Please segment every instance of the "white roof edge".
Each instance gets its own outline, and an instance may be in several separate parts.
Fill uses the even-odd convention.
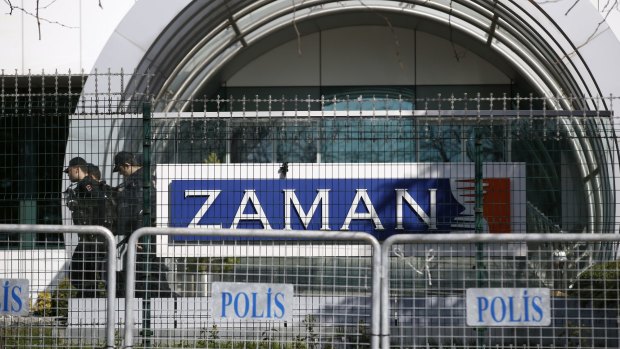
[[[105,73],[109,71],[114,74],[120,73],[122,69],[125,74],[131,74],[138,66],[151,46],[169,24],[192,0],[149,0],[147,1],[137,1],[125,16],[110,37],[97,58],[91,72]],[[115,76],[109,81],[107,77],[96,82],[92,79],[88,79],[83,89],[83,94],[108,91],[108,85],[113,85],[112,90],[119,91],[120,76]],[[128,83],[129,79],[122,79],[124,86]]]

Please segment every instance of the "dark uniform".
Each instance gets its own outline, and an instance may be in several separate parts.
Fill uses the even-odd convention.
[[[103,290],[106,253],[105,239],[101,236],[93,234],[79,234],[79,241],[73,254],[71,262],[71,284],[77,291],[77,296],[89,298],[96,297],[99,290]],[[105,192],[102,188],[102,184],[87,175],[75,185],[67,189],[67,206],[71,210],[73,223],[77,225],[96,225],[107,226],[106,219],[104,214],[106,205]]]
[[[117,234],[123,235],[125,241],[132,232],[144,226],[144,189],[144,172],[141,168],[132,174],[126,177],[124,182],[118,186],[116,195],[117,209]],[[140,241],[137,254],[136,275],[136,290],[135,297],[144,298],[147,292],[150,297],[160,298],[169,297],[173,295],[166,276],[167,269],[160,259],[156,257],[155,245],[147,245],[144,241]],[[122,271],[118,278],[119,282],[119,297],[124,297],[126,274],[125,276],[126,266],[124,266]],[[154,186],[152,186],[150,201],[151,211],[151,221],[154,222],[156,193]],[[126,263],[125,257],[122,263]]]

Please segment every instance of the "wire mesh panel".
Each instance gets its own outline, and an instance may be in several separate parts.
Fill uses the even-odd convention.
[[[153,75],[121,72],[86,75],[0,75],[0,223],[85,225],[103,225],[115,234],[119,255],[126,256],[127,239],[139,227],[289,230],[294,238],[300,231],[365,232],[380,241],[402,233],[614,233],[618,232],[617,194],[618,148],[613,107],[619,97],[558,97],[520,94],[509,86],[356,86],[253,88],[224,86],[195,100],[168,99],[163,92],[156,98],[148,89]],[[245,279],[265,281],[264,265],[277,269],[284,281],[294,272],[299,273],[295,291],[311,292],[325,279],[341,280],[339,271],[353,276],[345,290],[351,293],[366,286],[355,270],[364,267],[367,256],[317,255],[257,260],[246,250],[226,256],[214,240],[211,250],[190,239],[162,238],[154,246],[145,241],[138,257],[136,290],[142,293],[134,306],[140,340],[165,339],[158,327],[177,309],[211,307],[197,300],[212,291],[212,273],[220,283],[235,282],[239,276],[229,279],[228,272],[247,275]],[[69,259],[78,240],[71,234],[52,234],[0,232],[0,258],[14,261],[10,270],[16,269],[14,251],[46,249],[50,259]],[[545,284],[558,278],[548,271],[550,260],[544,255],[531,255],[528,266]],[[558,246],[557,257],[588,259],[587,249],[577,244]],[[58,268],[43,268],[47,290],[62,290]],[[102,202],[83,209],[80,201],[89,188],[97,188]],[[157,304],[141,301],[148,291],[168,311],[149,318],[143,316]],[[126,270],[122,257],[118,263],[118,298],[125,298]],[[102,308],[86,291],[74,300],[80,309]],[[102,323],[100,312],[72,318],[79,323]],[[354,325],[330,333],[346,333],[338,343],[355,343],[362,335],[346,340]],[[115,323],[123,331],[124,301],[120,301]],[[223,336],[225,332],[208,328],[195,338]],[[181,245],[196,244],[194,253],[178,254]],[[607,249],[599,259],[612,261],[617,255]],[[309,317],[305,325],[314,332],[316,318]]]
[[[152,164],[278,164],[322,164],[326,171],[350,163],[367,165],[361,172],[382,171],[384,177],[398,177],[425,164],[429,166],[424,176],[431,178],[456,180],[455,190],[471,190],[464,183],[474,179],[473,164],[480,163],[497,168],[506,164],[521,166],[523,172],[502,175],[484,171],[483,176],[485,213],[506,217],[511,208],[500,201],[508,198],[500,192],[509,190],[512,198],[522,192],[524,208],[518,210],[523,219],[510,218],[511,232],[611,232],[615,230],[614,176],[618,151],[613,121],[608,114],[600,111],[561,111],[544,109],[569,101],[560,98],[551,102],[539,98],[470,99],[464,98],[440,98],[404,100],[392,99],[296,99],[234,98],[194,101],[198,110],[179,112],[154,112],[148,122],[151,142],[149,148]],[[507,232],[508,224],[500,218],[484,217],[492,220],[488,230]],[[430,169],[437,164],[454,166],[445,175]],[[132,146],[145,149],[138,133]],[[397,170],[384,164],[408,164]],[[350,169],[351,175],[357,175],[354,169]],[[464,169],[471,164],[472,171]]]
[[[620,275],[617,261],[610,261],[604,257],[617,250],[620,239],[614,236],[569,234],[565,235],[533,234],[514,236],[506,235],[496,236],[467,234],[462,236],[448,235],[441,237],[402,235],[384,242],[383,269],[389,277],[384,281],[383,318],[384,332],[390,336],[384,342],[384,347],[489,348],[614,348],[619,346],[618,325],[618,310]],[[577,253],[563,253],[568,247]]]
[[[213,230],[203,229],[140,229],[129,240],[130,252],[136,246],[136,252],[128,255],[127,300],[131,303],[133,291],[142,305],[141,318],[126,317],[126,323],[135,323],[136,331],[127,330],[124,344],[136,347],[189,347],[240,348],[251,347],[284,348],[338,347],[347,348],[378,347],[379,313],[379,246],[375,239],[364,233],[305,232],[291,238],[290,231]],[[176,269],[169,272],[167,281],[152,279],[152,270],[162,271],[155,256],[145,262],[144,251],[169,249],[162,254],[176,261]],[[163,237],[191,238],[195,243],[179,245],[172,249],[162,244]],[[167,282],[172,289],[177,281],[186,288],[162,297],[162,282]],[[145,233],[174,234],[159,237],[158,244],[145,242]],[[143,278],[140,271],[149,270],[150,278]]]
[[[116,284],[116,256],[112,234],[105,228],[93,226],[73,227],[33,225],[9,225],[1,224],[0,232],[17,234],[21,236],[31,233],[45,234],[72,233],[78,235],[78,245],[70,252],[46,249],[22,249],[3,254],[3,258],[0,262],[0,285],[2,289],[0,301],[0,345],[4,348],[51,348],[80,346],[99,347],[103,346],[110,347],[114,346],[114,321]]]

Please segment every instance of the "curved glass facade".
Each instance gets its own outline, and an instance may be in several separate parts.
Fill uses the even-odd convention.
[[[158,146],[158,161],[177,162],[204,162],[209,158],[220,162],[241,163],[319,162],[324,163],[356,162],[361,163],[399,162],[471,162],[474,157],[476,136],[481,138],[479,154],[484,162],[527,162],[528,201],[547,226],[534,231],[609,232],[615,231],[614,186],[607,163],[615,156],[616,144],[591,135],[607,131],[608,121],[595,118],[586,123],[570,110],[592,110],[590,116],[598,116],[597,110],[607,110],[605,100],[581,97],[597,92],[598,88],[581,56],[577,54],[563,60],[574,46],[560,28],[547,17],[536,15],[537,5],[509,1],[491,5],[483,1],[440,3],[376,1],[361,5],[355,2],[306,2],[295,4],[284,1],[262,2],[241,1],[228,9],[228,18],[209,17],[197,24],[187,14],[205,12],[205,5],[192,1],[182,19],[200,28],[204,36],[180,37],[172,32],[186,24],[173,21],[156,46],[162,51],[142,63],[160,67],[153,79],[135,74],[125,92],[129,95],[142,91],[155,93],[155,111],[168,112],[242,113],[277,112],[289,113],[285,118],[265,118],[239,117],[197,120],[158,121],[158,131],[169,138]],[[508,84],[491,85],[451,84],[396,86],[396,92],[371,83],[340,87],[320,81],[315,85],[298,85],[293,77],[282,88],[272,84],[228,84],[235,74],[265,53],[286,42],[301,41],[303,36],[332,29],[365,25],[421,30],[449,40],[458,62],[458,44],[478,54],[503,71],[513,71]],[[373,115],[385,111],[411,111],[413,117]],[[183,51],[166,51],[165,40],[182,42]],[[567,110],[565,115],[553,113],[548,117],[547,111]],[[272,104],[273,96],[283,96],[277,106]],[[300,111],[311,113],[311,117],[300,117]],[[322,65],[326,57],[320,56],[318,65]],[[331,112],[337,117],[322,116]]]
[[[591,134],[602,132],[609,122],[607,116],[585,118],[568,112],[545,115],[545,110],[505,110],[493,112],[486,110],[417,110],[414,102],[401,99],[369,99],[361,97],[346,100],[297,100],[298,105],[321,106],[316,110],[285,111],[287,115],[281,116],[280,103],[291,103],[294,99],[270,100],[271,110],[251,111],[249,105],[257,106],[249,100],[244,111],[205,112],[203,117],[163,119],[155,121],[156,139],[162,139],[156,146],[156,163],[201,163],[218,162],[241,163],[361,163],[373,164],[390,163],[473,163],[477,158],[484,163],[524,163],[526,167],[526,196],[528,207],[528,232],[613,232],[613,224],[603,219],[605,213],[587,203],[610,200],[602,196],[592,200],[595,190],[593,186],[604,181],[599,173],[585,179],[580,175],[585,161],[583,148],[575,150],[575,142],[587,141],[588,146],[601,148],[600,154],[611,156],[609,149],[602,148],[607,139]],[[579,139],[572,130],[579,127],[589,134],[588,138]],[[535,99],[531,103],[538,103],[543,99]],[[235,113],[242,113],[242,117],[234,117]]]

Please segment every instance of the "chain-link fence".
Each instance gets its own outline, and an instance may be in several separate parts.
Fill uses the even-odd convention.
[[[102,347],[111,348],[115,346],[116,251],[114,238],[109,230],[98,226],[68,226],[22,225],[0,224],[0,232],[17,234],[22,237],[31,234],[57,234],[61,233],[74,234],[78,236],[77,246],[73,246],[73,253],[49,249],[18,249],[2,254],[0,273],[2,292],[0,306],[0,348],[62,348],[87,345],[93,347]],[[83,319],[93,318],[95,314],[99,314],[99,322],[85,321]]]
[[[432,94],[425,89],[405,88],[332,88],[301,95],[301,89],[278,94],[276,89],[232,89],[219,91],[196,100],[170,100],[145,93],[126,94],[138,79],[148,88],[149,75],[105,73],[90,76],[74,75],[0,76],[1,165],[2,223],[58,224],[71,222],[71,213],[64,210],[63,194],[72,182],[61,172],[73,157],[79,156],[98,167],[103,180],[115,188],[124,180],[114,169],[114,154],[120,151],[139,153],[151,170],[162,164],[321,164],[326,168],[338,168],[337,164],[351,163],[368,165],[362,171],[382,170],[384,164],[412,164],[392,171],[416,168],[421,163],[450,165],[449,173],[462,172],[454,178],[460,181],[474,180],[474,171],[457,167],[466,164],[510,164],[523,169],[514,180],[523,182],[510,185],[511,194],[525,193],[521,217],[511,216],[510,231],[531,232],[615,233],[617,210],[615,198],[618,150],[613,116],[614,97],[542,97],[480,87],[485,93],[468,92],[469,88],[458,94],[444,91]],[[481,175],[495,193],[507,185],[492,171]],[[486,191],[483,199],[485,207],[499,208],[492,214],[507,215],[507,206],[488,202],[493,199]],[[62,240],[60,236],[43,238],[32,235],[31,246]],[[507,231],[508,224],[489,224],[490,231]],[[7,247],[16,246],[15,235],[4,236]],[[484,220],[500,221],[487,215]],[[87,80],[88,88],[81,94]]]
[[[604,258],[611,251],[617,250],[620,239],[617,235],[553,234],[495,235],[484,234],[462,234],[445,236],[399,235],[386,240],[383,245],[382,264],[384,278],[382,288],[382,309],[383,347],[500,348],[614,348],[619,346],[618,329],[618,309],[620,277],[618,263]],[[581,250],[582,254],[564,254],[565,246],[574,246]]]
[[[133,319],[133,312],[126,312],[126,323],[136,323],[135,330],[125,331],[125,345],[136,347],[206,347],[221,348],[253,346],[271,348],[291,347],[296,348],[328,347],[337,348],[378,348],[380,324],[379,314],[380,286],[379,271],[380,249],[378,242],[368,234],[309,231],[291,235],[291,231],[276,231],[212,229],[143,229],[134,233],[129,241],[127,280],[128,304],[132,304],[134,291],[143,307],[139,319]],[[170,280],[153,279],[153,273],[160,270],[157,249],[160,254],[177,261],[183,261],[182,268],[169,271]],[[162,295],[162,281],[171,285],[178,281],[186,283],[191,279],[193,289],[182,294]],[[165,243],[172,239],[191,239],[195,243],[170,246]],[[158,243],[148,242],[150,234],[159,234]],[[134,339],[134,332],[140,335]]]
[[[290,230],[293,237],[299,231],[365,232],[380,241],[399,234],[491,233],[615,234],[618,230],[618,146],[613,112],[617,97],[545,97],[520,93],[506,86],[364,87],[336,86],[314,89],[225,87],[193,100],[172,99],[149,92],[149,75],[108,73],[85,75],[0,76],[0,223],[48,225],[103,225],[115,234],[119,255],[124,256],[128,236],[139,227]],[[253,260],[234,253],[236,259],[216,258],[213,250],[198,245],[199,254],[165,254],[193,241],[173,238],[140,255],[141,262],[162,286],[150,290],[146,270],[137,270],[136,292],[153,292],[166,309],[203,307],[188,300],[209,295],[212,275],[244,266],[249,275],[257,271]],[[10,261],[15,250],[47,250],[51,259],[71,259],[78,241],[74,234],[17,233],[0,231],[0,258]],[[326,274],[330,268],[354,271],[359,259],[313,258],[302,255],[275,262],[281,272],[307,265],[306,273]],[[581,243],[555,244],[554,256],[580,261],[572,273],[588,270],[594,261]],[[554,284],[559,280],[549,255],[529,254],[528,266],[542,284]],[[142,332],[168,320],[151,317],[152,327],[144,327],[145,303],[136,302],[134,318],[141,327],[135,338],[163,340],[165,332]],[[76,307],[100,309],[74,321],[92,324],[102,323],[102,309],[97,298],[87,298],[73,297]],[[119,259],[117,296],[124,299],[126,287],[124,263]],[[208,328],[192,343],[213,344],[207,339],[226,335]],[[597,250],[597,261],[612,260],[618,256],[613,248]],[[41,270],[47,281],[58,277],[58,268]],[[356,343],[357,338],[330,342],[333,346]],[[315,329],[312,316],[305,326]],[[316,281],[308,276],[309,291]],[[121,327],[125,315],[116,314]],[[299,329],[286,333],[304,336]],[[49,282],[50,290],[63,289]]]

